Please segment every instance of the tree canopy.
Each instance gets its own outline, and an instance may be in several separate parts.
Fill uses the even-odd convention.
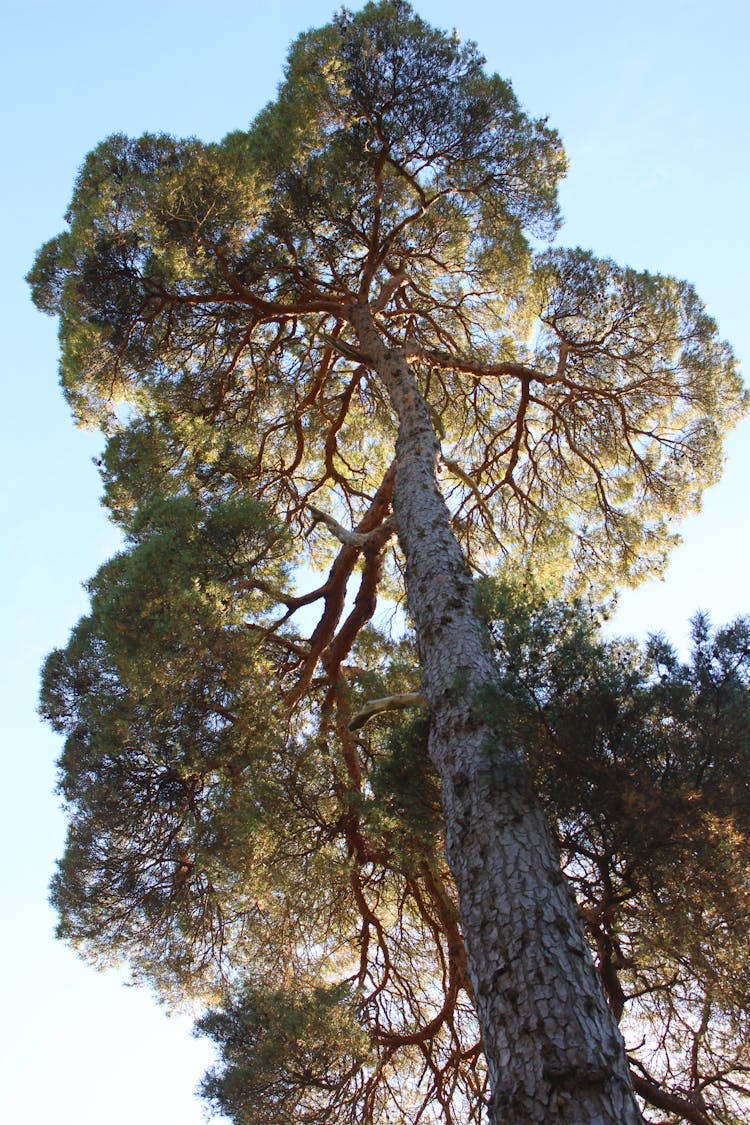
[[[571,596],[658,573],[676,536],[674,525],[719,473],[722,437],[747,407],[733,357],[689,284],[546,244],[558,227],[556,188],[566,162],[555,131],[523,114],[508,82],[486,72],[477,48],[429,27],[401,0],[346,12],[294,42],[278,95],[245,131],[212,145],[164,136],[110,137],[85,159],[63,233],[42,248],[29,278],[38,306],[61,317],[61,382],[79,423],[103,429],[104,500],[127,543],[90,583],[91,612],[45,666],[42,709],[66,737],[60,785],[72,815],[68,846],[53,887],[63,933],[96,960],[122,958],[171,998],[197,997],[213,1005],[202,1026],[221,1046],[226,1067],[207,1079],[207,1094],[240,1122],[482,1121],[493,1085],[493,1116],[512,1109],[526,1125],[518,1077],[499,1095],[506,1050],[488,1039],[496,993],[517,990],[478,953],[475,901],[454,857],[475,847],[483,801],[507,827],[517,815],[549,858],[530,778],[551,819],[614,1019],[625,1021],[637,1094],[675,1120],[735,1122],[744,1088],[746,997],[738,964],[746,912],[744,790],[730,779],[745,750],[737,732],[747,701],[745,625],[711,640],[705,629],[689,669],[663,646],[644,655],[597,640],[577,610],[527,605],[508,578],[521,575]],[[534,1061],[538,1120],[571,1121],[571,1073],[597,1087],[616,1038],[590,1058],[548,1036],[564,1062]],[[405,590],[414,633],[374,622],[379,597],[403,603]],[[562,891],[546,936],[581,961],[568,921]],[[492,653],[466,566],[485,576]],[[714,684],[722,754],[700,730]],[[402,722],[396,709],[421,694],[429,712]],[[466,777],[480,817],[463,837]],[[538,893],[559,895],[548,857]],[[653,1024],[639,1048],[629,1028]]]
[[[566,165],[561,144],[547,124],[524,116],[508,83],[485,73],[478,51],[426,26],[404,3],[385,3],[341,15],[324,29],[305,33],[293,44],[280,92],[247,131],[210,145],[163,136],[112,137],[94,150],[82,167],[68,214],[70,229],[44,246],[30,277],[38,305],[61,316],[62,382],[79,419],[149,445],[162,467],[160,485],[179,490],[201,471],[209,488],[250,490],[298,525],[311,501],[341,504],[360,520],[392,462],[395,427],[381,388],[358,357],[350,321],[353,302],[369,300],[386,343],[406,349],[441,438],[445,494],[470,558],[518,550],[538,566],[573,559],[585,582],[636,579],[661,565],[674,536],[669,522],[695,505],[700,489],[717,478],[720,435],[738,416],[743,398],[733,359],[689,284],[621,267],[581,250],[534,250],[529,238],[549,237],[558,226],[556,187]]]

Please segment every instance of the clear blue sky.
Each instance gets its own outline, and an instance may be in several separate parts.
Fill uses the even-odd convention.
[[[35,718],[38,667],[48,648],[61,643],[86,605],[81,585],[118,543],[98,507],[98,481],[91,460],[97,440],[74,429],[57,388],[55,325],[32,310],[22,279],[39,244],[59,231],[76,170],[88,149],[111,132],[163,131],[212,139],[243,126],[274,93],[287,45],[298,30],[327,21],[335,6],[325,0],[259,2],[175,0],[8,0],[3,21],[1,92],[4,152],[2,203],[3,529],[4,643],[2,647],[3,768],[2,849],[2,998],[0,1120],[27,1125],[166,1125],[198,1125],[203,1112],[192,1091],[208,1058],[207,1046],[191,1040],[186,1019],[167,1019],[148,997],[82,965],[52,938],[53,917],[46,903],[46,885],[62,842],[63,820],[52,792],[58,743]],[[492,68],[510,79],[528,112],[547,116],[563,137],[572,165],[561,199],[567,220],[560,239],[641,268],[671,273],[692,280],[741,359],[749,356],[747,183],[750,179],[746,53],[750,35],[750,7],[742,0],[635,0],[615,5],[593,0],[543,0],[523,7],[497,0],[424,0],[414,6],[428,21],[478,41]],[[657,628],[683,640],[687,618],[700,606],[720,621],[750,609],[748,588],[750,428],[746,423],[730,440],[724,481],[707,495],[703,513],[689,521],[665,581],[622,598],[620,630],[641,635]]]

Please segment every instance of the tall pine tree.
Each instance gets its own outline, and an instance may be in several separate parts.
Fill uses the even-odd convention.
[[[251,1120],[481,1120],[486,1059],[493,1122],[639,1122],[615,1008],[606,1001],[521,742],[485,699],[502,680],[476,601],[471,571],[531,572],[556,586],[602,588],[659,571],[674,537],[669,523],[692,508],[719,471],[721,438],[746,406],[732,356],[688,283],[620,267],[580,250],[532,250],[557,228],[556,189],[565,161],[555,133],[522,113],[508,83],[486,73],[476,48],[429,28],[404,2],[371,4],[295,41],[278,95],[247,130],[213,146],[161,136],[109,138],[87,158],[75,188],[67,231],[42,248],[30,278],[38,306],[61,317],[62,381],[76,417],[110,435],[104,459],[105,500],[129,544],[92,582],[92,612],[45,670],[45,709],[67,736],[61,787],[71,806],[71,837],[55,888],[64,932],[97,957],[123,955],[165,990],[244,994],[223,1016],[226,1050],[253,1048],[257,1075]],[[364,714],[411,701],[417,692],[429,711],[429,762],[413,751],[414,731],[392,739],[356,732]],[[371,628],[378,596],[405,592],[418,655]],[[294,587],[290,568],[306,562],[326,575],[309,589]],[[294,625],[302,609],[320,611],[313,629]]]

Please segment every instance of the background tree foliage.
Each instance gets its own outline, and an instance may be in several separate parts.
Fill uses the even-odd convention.
[[[68,214],[69,229],[42,249],[30,277],[37,304],[61,317],[62,384],[79,421],[109,435],[102,465],[106,504],[126,535],[126,548],[91,581],[91,612],[44,670],[43,711],[66,737],[60,786],[72,814],[68,846],[53,887],[63,934],[95,960],[123,958],[174,1001],[194,996],[213,1005],[201,1026],[221,1047],[224,1065],[206,1081],[207,1096],[239,1122],[481,1121],[487,1082],[453,881],[445,860],[439,777],[426,751],[427,721],[387,713],[358,730],[357,715],[368,701],[418,691],[422,679],[413,641],[372,625],[379,596],[403,597],[403,557],[393,549],[397,422],[383,382],[363,347],[356,312],[366,308],[385,346],[407,355],[441,444],[441,481],[455,532],[475,570],[540,575],[552,590],[608,587],[659,570],[675,537],[671,524],[718,474],[721,438],[746,405],[732,356],[688,283],[620,267],[581,250],[535,249],[557,229],[556,186],[566,164],[555,132],[523,115],[508,83],[485,73],[478,50],[432,29],[401,2],[370,4],[296,40],[278,96],[247,130],[214,145],[159,136],[109,138],[85,160]],[[578,607],[549,606],[489,579],[483,594],[503,677],[475,703],[529,758],[575,888],[607,997],[628,1038],[639,1095],[671,1121],[740,1122],[746,1090],[746,789],[747,625],[710,637],[704,622],[687,668],[661,643],[644,653],[599,639]]]
[[[564,867],[576,894],[609,1003],[621,1021],[632,1059],[637,1092],[671,1120],[741,1122],[750,1108],[748,943],[750,939],[749,756],[750,621],[745,617],[715,632],[702,614],[694,617],[691,659],[683,664],[664,638],[655,636],[642,649],[631,641],[605,641],[597,632],[595,617],[579,604],[545,603],[526,591],[486,588],[484,595],[504,674],[497,718],[520,738],[534,766],[537,784],[556,828]]]

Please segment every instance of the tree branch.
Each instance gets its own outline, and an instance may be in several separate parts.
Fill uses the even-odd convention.
[[[651,1080],[646,1078],[634,1071],[631,1066],[630,1074],[634,1090],[650,1104],[654,1107],[679,1116],[693,1125],[713,1125],[711,1119],[705,1114],[692,1102],[680,1096],[669,1092],[663,1089]]]
[[[308,504],[308,510],[313,514],[313,526],[319,522],[324,523],[333,534],[343,545],[363,549],[375,537],[382,537],[384,529],[395,532],[395,524],[392,516],[388,517],[382,524],[368,532],[357,532],[344,528],[334,517],[312,505]]]
[[[372,366],[371,361],[362,353],[352,346],[324,332],[320,332],[320,337],[334,350],[346,358],[358,363],[369,367]]]
[[[356,731],[365,725],[369,720],[377,715],[390,711],[418,707],[427,708],[427,703],[419,692],[397,694],[369,701],[363,708],[354,715],[349,724],[349,731]]]

